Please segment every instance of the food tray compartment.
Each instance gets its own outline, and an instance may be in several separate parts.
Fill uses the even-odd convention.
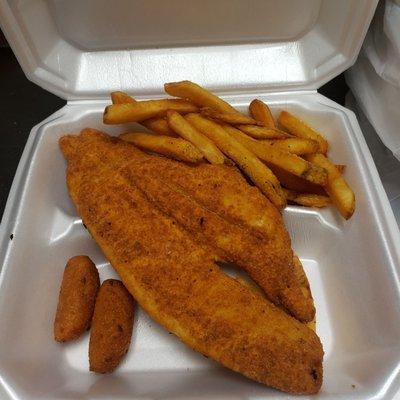
[[[61,399],[91,398],[140,399],[238,399],[289,398],[284,394],[251,381],[194,352],[139,310],[136,315],[134,330],[130,351],[120,367],[111,375],[95,375],[88,371],[88,333],[74,343],[56,344],[51,333],[63,270],[68,258],[80,254],[88,254],[99,268],[101,280],[117,276],[83,225],[69,197],[65,182],[66,163],[58,147],[58,140],[64,133],[77,132],[86,125],[115,135],[127,131],[127,126],[104,126],[101,121],[105,102],[81,102],[64,108],[33,129],[18,170],[3,220],[2,252],[0,258],[3,265],[0,284],[0,368],[1,380],[10,398]],[[317,310],[317,330],[325,349],[323,387],[317,399],[365,399],[392,398],[398,385],[400,321],[398,273],[399,257],[398,242],[399,236],[390,207],[365,142],[352,113],[318,94],[292,94],[257,95],[268,103],[275,114],[282,109],[294,112],[325,134],[331,146],[329,154],[334,162],[347,165],[345,176],[356,193],[357,209],[350,221],[344,221],[333,207],[316,210],[291,206],[284,211],[284,217],[293,241],[293,248],[303,262],[312,288]],[[254,96],[243,95],[226,99],[243,111]]]

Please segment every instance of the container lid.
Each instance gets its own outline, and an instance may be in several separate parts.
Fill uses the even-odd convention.
[[[342,72],[354,62],[377,4],[377,0],[208,0],[112,0],[0,0],[0,19],[2,28],[27,77],[42,87],[66,99],[89,99],[104,98],[112,90],[124,90],[137,95],[151,95],[159,93],[164,82],[189,79],[220,92],[237,92],[315,89]]]

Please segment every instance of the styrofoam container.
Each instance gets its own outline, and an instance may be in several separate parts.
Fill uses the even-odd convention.
[[[68,99],[66,106],[32,129],[14,180],[1,225],[0,244],[0,349],[0,396],[9,399],[253,399],[285,399],[289,396],[249,380],[192,351],[138,310],[130,351],[118,370],[111,375],[100,376],[88,372],[88,334],[73,343],[61,345],[53,340],[52,329],[59,287],[66,261],[73,255],[86,254],[97,264],[102,280],[116,274],[84,227],[69,197],[65,183],[66,163],[58,148],[58,139],[64,134],[90,126],[115,135],[127,128],[120,126],[103,126],[101,118],[109,90],[124,89],[139,98],[160,97],[163,81],[190,79],[212,88],[242,112],[254,97],[267,101],[275,114],[282,109],[294,112],[324,133],[331,144],[330,155],[335,162],[347,165],[345,176],[356,193],[357,207],[353,218],[345,222],[332,207],[316,210],[290,206],[283,213],[293,241],[293,247],[303,262],[310,281],[317,309],[317,329],[325,349],[323,387],[317,399],[393,399],[399,387],[400,351],[399,277],[400,235],[389,204],[370,154],[353,113],[315,92],[317,87],[354,62],[377,1],[230,1],[172,2],[114,0],[110,8],[105,1],[4,1],[0,2],[0,19],[6,35],[28,77],[42,86]]]

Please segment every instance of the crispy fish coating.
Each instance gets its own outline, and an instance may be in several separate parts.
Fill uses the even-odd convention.
[[[54,324],[54,339],[59,342],[64,342],[76,339],[90,327],[92,317],[97,294],[100,284],[98,270],[88,256],[75,256],[69,260],[65,268],[63,278],[59,295],[59,299]]]
[[[163,158],[151,156],[145,158],[132,156],[132,162],[121,172],[147,195],[146,196],[164,212],[173,218],[187,230],[198,241],[214,248],[215,253],[223,260],[234,263],[249,273],[252,278],[265,292],[268,298],[276,304],[281,306],[298,319],[305,322],[311,321],[316,313],[307,280],[305,276],[306,286],[299,281],[293,263],[293,254],[290,244],[290,239],[279,212],[264,196],[252,195],[252,189],[233,168],[223,167],[213,172],[213,168],[197,168],[198,178],[192,177],[193,168],[186,168],[186,165],[176,165]],[[238,206],[242,206],[240,215],[234,214],[233,210],[237,210]],[[235,223],[241,216],[247,223]],[[224,197],[218,200],[219,190],[223,191]],[[248,199],[246,204],[240,199]],[[220,208],[217,203],[222,200]],[[201,184],[200,189],[196,183]],[[207,201],[202,200],[207,196]],[[219,189],[215,189],[215,184]],[[258,195],[258,190],[254,188]]]
[[[61,148],[68,162],[67,183],[71,197],[90,232],[120,276],[125,286],[150,316],[192,348],[214,359],[229,368],[259,382],[290,393],[306,394],[319,392],[322,381],[322,366],[323,350],[318,337],[314,332],[276,306],[221,271],[215,263],[216,255],[192,239],[191,235],[173,219],[158,209],[126,175],[126,168],[135,156],[136,150],[130,145],[95,132],[87,131],[78,137],[68,136],[60,140]]]
[[[92,323],[89,346],[89,362],[91,371],[99,373],[105,373],[112,372],[119,364],[123,357],[128,352],[132,334],[134,315],[134,301],[131,295],[120,280],[108,279],[102,283],[97,298]]]

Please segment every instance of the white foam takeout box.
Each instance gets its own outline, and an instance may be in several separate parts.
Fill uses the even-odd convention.
[[[0,283],[0,397],[14,399],[76,399],[80,398],[119,399],[288,399],[287,395],[249,380],[192,351],[138,310],[130,351],[118,371],[102,377],[88,372],[88,333],[75,342],[62,345],[54,342],[52,330],[60,283],[67,258],[79,254],[88,254],[97,265],[102,279],[117,276],[84,227],[68,195],[65,183],[65,162],[58,148],[58,139],[64,134],[89,126],[114,134],[127,130],[124,126],[103,126],[102,112],[112,90],[124,90],[142,99],[162,96],[164,82],[189,79],[207,86],[243,112],[254,97],[268,102],[275,114],[284,109],[294,112],[325,134],[331,145],[329,154],[336,163],[347,164],[345,176],[356,193],[357,207],[353,218],[345,222],[333,207],[317,210],[291,206],[283,212],[295,249],[303,262],[312,287],[317,309],[317,329],[325,349],[323,387],[317,399],[393,399],[399,387],[400,347],[399,279],[400,237],[390,206],[368,149],[353,113],[317,93],[317,88],[344,70],[354,62],[376,5],[375,0],[263,0],[208,0],[198,1],[116,0],[112,1],[0,0],[0,18],[3,30],[28,78],[44,88],[68,100],[68,104],[32,129],[17,171],[1,224]]]

